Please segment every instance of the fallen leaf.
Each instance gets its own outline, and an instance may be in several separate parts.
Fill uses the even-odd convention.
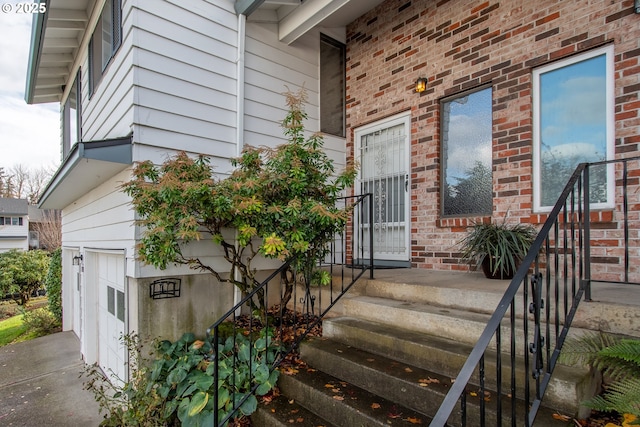
[[[367,358],[369,359],[365,359],[369,362],[373,362],[376,360],[372,358]]]
[[[334,385],[329,383],[327,383],[326,385],[325,383],[325,388],[334,388]]]
[[[304,422],[304,418],[300,417],[295,420],[299,423],[303,423]]]
[[[299,370],[292,367],[287,366],[287,367],[282,368],[281,371],[283,374],[292,376],[293,375],[297,374],[299,371]]]
[[[470,392],[470,396],[471,396],[475,397],[479,395],[475,392]]]
[[[400,418],[402,415],[402,413],[397,411],[399,410],[397,408],[395,405],[393,405],[387,415],[387,417],[393,419]]]
[[[343,401],[344,399],[344,397],[338,395],[334,395],[333,398],[336,400]]]
[[[335,388],[331,390],[332,392],[336,393],[340,392],[340,389],[339,388]]]
[[[410,417],[406,420],[413,424],[422,424],[422,420],[414,417]]]
[[[414,372],[413,371],[411,368],[407,367],[403,370],[408,373]]]
[[[571,418],[571,417],[557,413],[555,413],[551,416],[555,419],[558,420],[565,421],[565,422],[570,420]]]
[[[382,406],[378,403],[372,403],[371,408],[374,409],[378,409]]]

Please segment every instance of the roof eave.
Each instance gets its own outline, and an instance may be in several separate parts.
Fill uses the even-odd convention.
[[[37,13],[33,14],[32,23],[30,49],[28,60],[27,74],[25,92],[25,101],[29,104],[34,104],[34,97],[37,73],[39,66],[40,59],[42,51],[43,39],[49,7],[48,0],[43,1],[38,1],[39,4],[42,3],[46,4],[45,13]]]
[[[62,209],[124,169],[132,164],[132,134],[127,137],[100,141],[78,142],[72,149],[45,189],[38,202],[38,207],[42,209]]]

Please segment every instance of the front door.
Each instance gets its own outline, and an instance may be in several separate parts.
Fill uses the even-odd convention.
[[[365,213],[356,231],[365,235],[373,228],[373,256],[376,265],[407,266],[409,262],[410,250],[409,243],[410,221],[409,184],[410,126],[410,113],[403,113],[355,130],[356,152],[356,159],[360,167],[357,188],[361,194],[372,193],[372,206],[365,205]],[[361,252],[364,259],[368,259],[371,250],[366,237],[361,241],[365,242]],[[369,209],[372,209],[372,223],[369,223]]]

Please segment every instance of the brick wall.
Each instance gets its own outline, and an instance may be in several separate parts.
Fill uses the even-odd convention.
[[[440,163],[439,118],[440,98],[489,83],[493,90],[493,162],[494,220],[503,218],[508,212],[509,221],[539,223],[545,217],[532,213],[532,68],[589,49],[611,43],[615,44],[615,67],[616,157],[637,156],[640,139],[640,15],[633,14],[633,0],[617,1],[560,1],[492,0],[483,2],[455,0],[388,0],[350,25],[347,32],[347,101],[348,149],[353,153],[353,129],[406,110],[411,110],[411,227],[412,263],[414,267],[444,269],[467,269],[459,261],[456,245],[469,223],[489,218],[440,218]],[[429,78],[427,90],[420,94],[414,92],[414,81],[423,75]],[[601,215],[603,236],[613,215]]]

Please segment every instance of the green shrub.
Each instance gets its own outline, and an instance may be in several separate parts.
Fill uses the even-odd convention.
[[[32,310],[25,310],[23,316],[23,324],[32,332],[39,336],[47,335],[52,333],[59,329],[60,323],[53,313],[52,313],[46,308],[43,307]]]
[[[90,377],[84,387],[92,391],[102,410],[108,411],[102,426],[167,426],[180,425],[185,427],[214,426],[214,364],[209,361],[213,352],[210,344],[196,339],[192,333],[186,333],[177,342],[163,341],[157,343],[154,360],[143,359],[139,340],[135,337],[124,337],[136,369],[132,369],[129,380],[119,385],[108,382],[98,367],[93,366],[85,373]],[[257,398],[251,393],[252,387],[257,387],[255,395],[266,395],[275,385],[280,372],[270,370],[279,349],[272,344],[273,332],[264,330],[254,342],[240,333],[219,342],[219,356],[218,407],[220,411],[220,420],[232,412],[234,403],[246,398],[240,409],[242,415],[249,415],[257,409]]]
[[[61,249],[57,248],[52,254],[47,275],[45,281],[46,290],[49,303],[49,309],[60,323],[62,320],[62,264]]]
[[[44,282],[45,277],[49,264],[49,254],[45,251],[41,250],[19,251],[14,249],[0,254],[0,291],[2,295],[7,294],[18,294],[18,298],[14,298],[19,305],[25,306],[32,294],[40,288]]]

